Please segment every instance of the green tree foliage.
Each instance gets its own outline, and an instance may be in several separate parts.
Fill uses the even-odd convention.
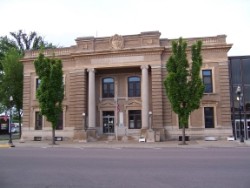
[[[202,64],[202,60],[201,51],[202,43],[203,42],[199,41],[192,45],[191,51],[192,55],[192,62],[190,63],[188,62],[186,53],[187,47],[187,43],[181,38],[178,39],[180,40],[172,42],[172,54],[168,60],[166,65],[167,71],[167,76],[164,83],[166,89],[166,93],[171,104],[173,111],[178,115],[180,127],[182,127],[182,138],[183,144],[186,144],[185,139],[185,129],[188,125],[188,120],[190,113],[196,109],[198,109],[200,105],[200,101],[203,95],[204,90],[204,86],[202,80],[200,76],[200,71]]]
[[[18,48],[15,42],[11,40],[6,36],[4,37],[0,37],[0,70],[2,73],[3,69],[2,64],[1,62],[4,58],[6,54],[9,50],[13,48],[18,49]]]
[[[14,105],[18,113],[19,123],[20,125],[21,123],[22,108],[23,94],[23,65],[24,64],[20,63],[20,58],[21,60],[22,56],[17,49],[13,48],[11,48],[11,49],[7,51],[4,57],[1,62],[2,63],[4,74],[3,72],[2,77],[0,83],[0,90],[1,102],[4,106],[9,107],[11,106],[9,105]],[[11,95],[13,98],[13,104],[10,104],[10,103],[9,99]],[[21,133],[20,131],[20,135],[21,137]]]
[[[61,60],[52,58],[54,59],[47,58],[41,53],[40,52],[39,56],[34,62],[36,73],[38,76],[40,80],[40,84],[37,90],[37,91],[36,95],[39,102],[39,106],[41,110],[41,114],[45,116],[50,123],[51,121],[52,127],[52,143],[55,144],[55,130],[59,117],[62,111],[62,103],[64,96],[64,90],[63,77],[62,64]]]
[[[17,32],[9,32],[13,39],[11,39],[6,36],[0,38],[0,86],[1,84],[0,93],[0,114],[8,109],[7,103],[8,99],[7,97],[13,95],[13,103],[16,107],[18,111],[19,117],[19,124],[21,123],[21,119],[20,113],[21,115],[22,98],[20,98],[23,92],[23,79],[19,79],[15,82],[16,78],[23,74],[23,70],[20,66],[19,60],[24,56],[24,50],[35,50],[43,48],[55,48],[57,47],[48,42],[44,41],[43,37],[38,36],[36,32],[32,32],[29,34],[24,33],[21,29]],[[15,94],[9,92],[13,91],[9,89],[9,85],[11,88],[15,87]],[[9,75],[10,68],[8,67],[12,65],[11,71],[12,71]],[[10,65],[7,65],[11,59]],[[3,67],[3,63],[5,63],[5,68]],[[21,126],[20,128],[20,137],[21,135]],[[16,63],[12,62],[16,59]],[[10,58],[11,55],[14,58]],[[16,65],[18,67],[12,67]],[[18,53],[19,57],[17,58]]]

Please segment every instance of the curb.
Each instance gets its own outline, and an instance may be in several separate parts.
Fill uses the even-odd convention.
[[[200,140],[192,141],[188,142],[188,144],[184,146],[182,145],[177,141],[170,141],[155,143],[149,143],[127,142],[72,142],[58,141],[56,145],[52,145],[51,146],[50,141],[37,142],[33,141],[26,141],[26,142],[22,140],[18,142],[14,142],[13,147],[36,148],[70,148],[221,148],[250,147],[250,141],[247,141],[243,143],[241,143],[237,141],[208,141]],[[0,142],[0,148],[8,148],[12,147],[7,143]]]
[[[0,148],[10,148],[9,144],[0,144]]]

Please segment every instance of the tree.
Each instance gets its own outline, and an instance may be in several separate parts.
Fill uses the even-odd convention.
[[[172,54],[168,60],[166,66],[168,74],[164,82],[166,93],[171,104],[173,110],[178,116],[179,120],[179,124],[182,129],[182,144],[186,144],[185,139],[185,129],[188,125],[188,120],[190,113],[196,109],[198,109],[200,105],[200,101],[203,95],[204,90],[204,86],[202,80],[200,76],[200,71],[202,64],[202,60],[201,51],[202,43],[203,42],[199,41],[192,45],[191,49],[192,57],[192,63],[190,64],[187,59],[186,48],[187,50],[187,43],[181,38],[178,39],[180,40],[172,42]]]
[[[23,64],[19,60],[23,57],[22,56],[17,49],[13,48],[6,52],[6,53],[4,57],[1,62],[3,68],[3,72],[2,77],[0,83],[0,89],[1,103],[5,105],[3,106],[10,107],[10,104],[11,106],[9,99],[11,95],[13,98],[13,100],[12,104],[16,109],[18,113],[19,124],[20,130],[20,137],[21,135],[21,121],[22,111],[23,91]]]
[[[6,36],[0,38],[0,86],[1,84],[0,93],[0,114],[4,110],[8,108],[8,101],[8,96],[12,95],[14,104],[17,108],[19,119],[19,124],[21,124],[21,120],[22,108],[18,108],[22,106],[22,99],[20,95],[23,93],[23,79],[19,79],[15,81],[14,77],[18,77],[23,74],[23,68],[18,67],[22,64],[18,61],[24,56],[24,51],[33,49],[34,50],[44,48],[57,48],[52,43],[45,42],[42,36],[38,36],[36,32],[31,32],[29,35],[20,30],[17,32],[9,32],[14,39],[14,40],[10,39]],[[4,66],[3,68],[2,62],[5,61],[5,67],[9,71],[7,63],[12,59],[10,66],[17,65],[17,67],[12,67],[11,72],[9,73],[5,73]],[[15,92],[18,96],[15,97],[13,93],[8,93],[11,91],[6,87],[10,86],[15,87]],[[20,125],[20,137],[22,132]],[[6,76],[3,78],[5,74],[8,74],[10,76]],[[10,58],[10,56],[16,57],[17,58]],[[21,57],[17,57],[18,53]],[[14,63],[14,59],[16,62]]]
[[[40,84],[37,90],[37,91],[36,95],[39,102],[39,106],[41,110],[41,114],[45,116],[50,123],[51,121],[52,127],[52,144],[55,144],[55,129],[60,115],[62,111],[62,103],[64,96],[64,90],[63,77],[62,64],[61,60],[52,58],[54,59],[46,58],[41,52],[38,57],[34,62],[36,73],[38,76],[40,80]]]
[[[10,49],[14,48],[18,49],[18,48],[15,42],[11,40],[6,36],[4,37],[0,37],[0,73],[1,71],[0,75],[2,73],[3,69],[1,61],[4,59],[5,55]]]
[[[47,49],[48,48],[57,48],[51,43],[47,43],[49,42],[44,41],[43,37],[39,36],[38,35],[36,32],[32,31],[29,35],[21,30],[17,31],[19,32],[10,32],[11,36],[15,39],[17,45],[20,51],[24,54],[24,51],[27,50],[32,50],[30,49],[37,50],[43,48]]]

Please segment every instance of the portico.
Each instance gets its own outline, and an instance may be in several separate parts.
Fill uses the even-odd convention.
[[[104,134],[112,135],[117,133],[120,137],[120,133],[115,132],[119,130],[124,133],[137,132],[139,133],[141,128],[147,130],[149,126],[148,118],[148,114],[150,107],[149,103],[151,96],[149,93],[150,89],[149,78],[149,65],[144,66],[126,67],[127,66],[116,68],[100,68],[102,67],[87,69],[88,85],[88,106],[86,107],[88,112],[87,132],[91,132],[92,136],[94,129],[99,135]],[[136,116],[136,119],[129,119],[130,114],[135,111],[141,112]],[[131,122],[131,128],[128,127]],[[132,124],[136,125],[134,128]],[[109,128],[105,125],[108,124]]]

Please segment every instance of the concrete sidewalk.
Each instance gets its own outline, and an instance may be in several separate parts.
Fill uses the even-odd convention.
[[[59,147],[70,148],[219,148],[242,147],[250,147],[250,141],[245,139],[245,143],[241,143],[237,140],[238,141],[226,141],[222,140],[214,141],[209,141],[199,140],[187,141],[187,145],[180,145],[181,142],[177,141],[153,142],[155,143],[141,143],[134,141],[125,141],[127,142],[119,141],[106,141],[86,142],[82,142],[58,141],[57,140],[56,145],[52,145],[50,141],[28,141],[22,142],[19,140],[13,140],[13,144],[17,147],[32,148],[43,148],[54,147],[61,148]],[[10,147],[7,140],[3,141],[2,139],[0,142],[0,148],[8,148]]]

